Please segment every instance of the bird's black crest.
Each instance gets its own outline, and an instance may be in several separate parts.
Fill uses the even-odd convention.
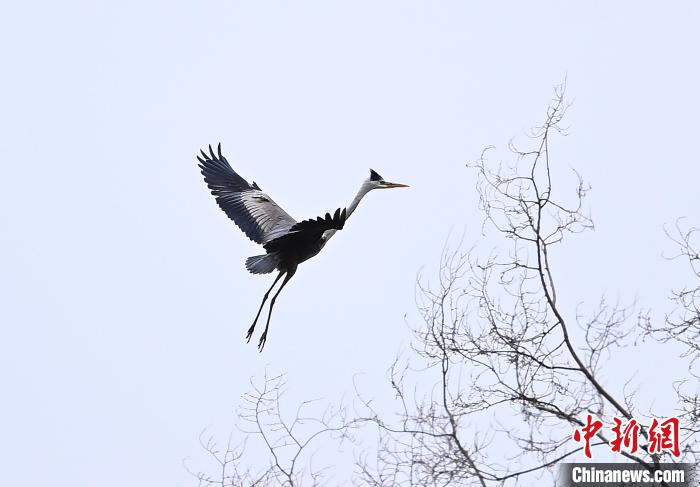
[[[383,177],[377,173],[377,172],[372,169],[370,169],[370,180],[373,181],[379,181],[383,180]]]

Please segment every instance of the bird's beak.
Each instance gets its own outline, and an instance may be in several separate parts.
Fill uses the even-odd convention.
[[[409,185],[398,183],[385,182],[383,185],[383,188],[389,189],[390,188],[396,188],[409,187]]]

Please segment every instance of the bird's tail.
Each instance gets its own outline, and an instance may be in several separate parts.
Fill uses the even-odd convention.
[[[251,273],[256,274],[264,274],[272,272],[276,268],[277,260],[273,254],[265,254],[261,255],[253,256],[247,258],[245,264],[246,269]]]

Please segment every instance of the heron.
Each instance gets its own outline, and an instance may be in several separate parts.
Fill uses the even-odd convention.
[[[296,272],[299,264],[318,254],[337,231],[342,230],[347,220],[353,213],[364,196],[372,190],[408,187],[404,184],[388,182],[374,170],[370,169],[370,176],[362,184],[356,195],[347,208],[334,210],[333,216],[327,212],[324,216],[297,222],[254,182],[250,183],[234,171],[222,153],[220,142],[216,154],[210,144],[208,154],[202,149],[197,157],[204,180],[219,206],[226,214],[246,235],[249,239],[261,245],[267,253],[248,257],[245,262],[245,267],[251,274],[266,274],[277,270],[278,274],[272,285],[264,295],[256,316],[246,335],[246,340],[250,341],[263,308],[272,290],[283,276],[282,284],[271,299],[265,328],[259,340],[258,348],[261,353],[266,343],[273,307],[279,294]]]

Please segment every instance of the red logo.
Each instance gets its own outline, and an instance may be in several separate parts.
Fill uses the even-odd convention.
[[[679,418],[672,417],[660,422],[657,418],[653,418],[648,430],[648,454],[657,454],[668,452],[676,458],[680,457],[679,436]],[[608,442],[612,452],[619,453],[624,449],[632,454],[639,449],[639,437],[642,427],[636,419],[625,420],[617,417],[612,417],[614,424],[610,429],[614,438]],[[578,443],[584,442],[584,454],[588,459],[592,458],[591,447],[591,440],[603,429],[603,422],[599,420],[594,420],[592,415],[588,414],[584,426],[573,431],[573,440]]]
[[[590,440],[596,435],[603,425],[602,421],[597,420],[593,421],[592,415],[588,414],[586,421],[586,425],[580,429],[576,429],[573,434],[573,440],[577,442],[581,441],[583,435],[583,441],[585,441],[584,452],[587,458],[592,458],[590,447]]]
[[[609,442],[612,451],[618,453],[621,451],[621,446],[624,446],[631,453],[635,453],[638,448],[638,438],[640,427],[636,420],[637,419],[631,419],[622,429],[623,421],[617,417],[612,417],[615,424],[612,428],[612,431],[615,436],[613,440]]]
[[[660,453],[668,451],[676,458],[680,457],[679,438],[679,418],[673,417],[660,423],[656,418],[654,418],[649,429],[649,454]]]

